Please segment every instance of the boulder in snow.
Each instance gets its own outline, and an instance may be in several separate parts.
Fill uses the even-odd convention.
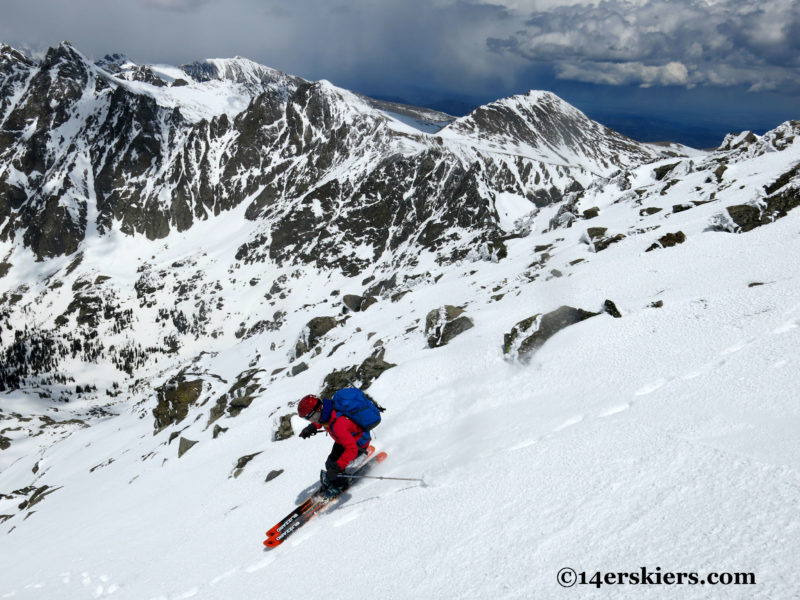
[[[529,361],[534,352],[540,348],[548,339],[564,328],[599,314],[568,306],[562,306],[557,309],[544,315],[538,314],[518,322],[504,337],[504,353],[507,357],[525,362]]]
[[[621,318],[622,316],[615,304],[612,300],[606,299],[604,303],[604,312],[615,318]]]
[[[686,241],[686,235],[681,231],[673,233],[668,233],[658,239],[659,240],[646,249],[646,252],[663,248],[673,247]]]
[[[341,323],[334,317],[326,316],[316,317],[310,320],[303,329],[296,344],[294,356],[296,358],[307,352],[316,346],[320,338]]]
[[[620,241],[626,237],[624,234],[620,233],[612,236],[607,234],[607,228],[603,227],[589,227],[582,238],[582,242],[589,244],[591,252],[599,252],[605,249],[612,244]]]
[[[233,478],[237,478],[243,471],[246,465],[254,458],[262,452],[256,452],[256,453],[245,455],[239,458],[236,464],[232,473]]]
[[[355,312],[359,311],[364,300],[363,296],[348,294],[343,296],[342,301],[346,309]]]
[[[290,413],[280,417],[278,424],[278,426],[273,435],[273,441],[280,441],[291,438],[294,434],[294,431],[292,427],[291,420],[295,413]]]
[[[426,317],[425,333],[428,335],[427,341],[430,348],[434,348],[444,346],[457,336],[474,326],[473,322],[469,317],[463,316],[464,310],[458,307],[450,305],[446,305],[440,308],[430,311]]]
[[[178,458],[180,458],[194,446],[199,442],[197,441],[188,439],[184,437],[181,437],[179,443],[178,454]]]
[[[280,475],[284,472],[284,469],[274,469],[269,472],[265,479],[265,483],[270,481],[274,479]]]
[[[594,206],[583,211],[582,215],[585,220],[589,220],[595,218],[599,215],[599,207]]]

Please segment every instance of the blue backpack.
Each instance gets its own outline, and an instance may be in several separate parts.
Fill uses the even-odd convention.
[[[364,394],[360,389],[350,387],[342,389],[336,392],[332,397],[333,409],[340,415],[346,416],[365,431],[369,431],[378,425],[381,420],[380,412],[385,410]]]

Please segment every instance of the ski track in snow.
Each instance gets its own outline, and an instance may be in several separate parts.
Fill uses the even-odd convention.
[[[553,432],[556,433],[579,423],[584,419],[584,415],[579,415],[566,420],[565,422],[553,429]]]
[[[598,417],[609,417],[623,412],[627,410],[631,407],[631,403],[626,403],[621,405],[611,407],[599,413]]]
[[[650,394],[660,389],[667,384],[669,380],[664,378],[659,378],[653,382],[645,385],[637,390],[635,393],[636,396],[642,396]]]
[[[796,328],[800,325],[800,319],[791,319],[785,323],[774,330],[774,334],[782,334],[790,331]]]
[[[237,572],[239,568],[234,568],[229,570],[224,573],[213,578],[209,583],[210,586],[214,586],[221,582],[234,576]]]

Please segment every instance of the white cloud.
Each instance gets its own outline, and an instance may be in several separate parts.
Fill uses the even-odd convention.
[[[558,78],[615,85],[747,85],[755,89],[771,89],[800,84],[800,3],[795,0],[768,0],[755,3],[748,0],[605,0],[595,3],[552,3],[544,4],[536,1],[508,0],[507,4],[516,8],[519,27],[510,35],[489,39],[489,48],[499,53],[518,55],[534,63],[554,63]]]
[[[565,62],[556,64],[557,78],[607,85],[629,85],[634,84],[643,87],[676,85],[681,86],[692,86],[687,67],[681,62],[671,62],[662,66],[649,66],[639,62],[624,62],[620,63],[600,62],[594,62],[582,65]]]

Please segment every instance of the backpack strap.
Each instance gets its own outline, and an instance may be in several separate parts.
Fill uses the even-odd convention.
[[[322,407],[320,419],[321,422],[324,423],[328,422],[331,418],[333,411],[333,402],[329,399],[323,398],[322,403]]]

